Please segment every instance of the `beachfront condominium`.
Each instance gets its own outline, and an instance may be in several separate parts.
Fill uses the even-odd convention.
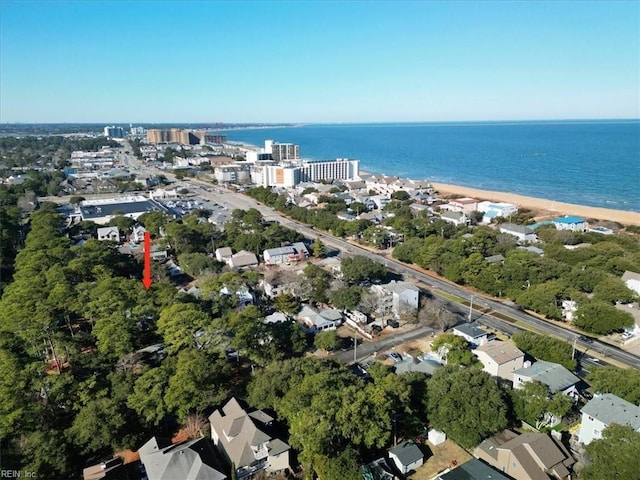
[[[342,159],[322,161],[305,161],[276,165],[269,164],[265,165],[258,163],[247,165],[251,172],[252,183],[266,187],[278,186],[283,187],[292,187],[302,182],[314,182],[340,180],[347,181],[359,180],[359,160]]]
[[[288,161],[297,161],[300,157],[299,145],[288,143],[273,143],[271,146],[271,151],[272,159],[277,162]]]
[[[359,160],[355,160],[340,158],[335,160],[319,161],[303,161],[300,165],[300,182],[316,182],[324,180],[345,180],[343,181],[359,180]]]
[[[206,130],[192,130],[175,128],[169,129],[151,129],[147,130],[147,142],[152,144],[167,143],[174,143],[186,145],[197,145],[202,143],[213,144],[221,144],[226,143],[227,139],[226,135],[208,133]]]

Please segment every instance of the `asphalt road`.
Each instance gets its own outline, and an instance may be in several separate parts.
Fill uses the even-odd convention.
[[[601,356],[610,358],[622,364],[635,368],[640,368],[640,357],[598,340],[583,341],[577,333],[547,322],[503,303],[472,293],[465,289],[425,274],[393,259],[357,246],[342,239],[334,237],[282,216],[270,208],[263,205],[247,196],[227,190],[204,181],[192,178],[178,180],[168,171],[146,168],[140,164],[139,170],[163,175],[177,183],[177,188],[186,188],[204,198],[233,209],[237,208],[245,210],[251,208],[257,209],[267,221],[274,221],[298,231],[308,238],[321,238],[326,245],[338,249],[346,254],[355,254],[364,256],[382,263],[387,269],[408,279],[426,285],[433,294],[444,293],[472,300],[474,308],[470,320],[479,320],[483,323],[509,334],[515,333],[516,326],[491,314],[496,313],[527,325],[533,330],[562,339],[583,350],[590,350],[596,352]],[[424,332],[419,329],[414,330],[415,338],[430,332],[426,326]],[[372,353],[377,350],[368,351],[366,346],[363,355]],[[385,349],[379,345],[375,347],[378,351]],[[397,336],[392,342],[397,342]]]

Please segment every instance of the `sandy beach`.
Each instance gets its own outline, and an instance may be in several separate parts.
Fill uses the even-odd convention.
[[[461,186],[437,183],[432,183],[433,187],[442,195],[459,195],[472,197],[483,200],[499,201],[513,203],[521,207],[548,213],[549,217],[564,215],[574,215],[587,219],[608,220],[628,225],[640,225],[640,213],[636,212],[585,206],[526,196],[504,192],[490,191]]]

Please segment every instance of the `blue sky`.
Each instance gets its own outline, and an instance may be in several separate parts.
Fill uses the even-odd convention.
[[[195,2],[119,1],[28,1],[0,0],[0,122],[319,122],[438,121],[593,118],[640,118],[640,1],[533,2],[322,1]]]

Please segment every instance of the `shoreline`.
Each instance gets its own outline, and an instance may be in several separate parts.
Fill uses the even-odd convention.
[[[612,221],[627,225],[633,225],[640,226],[640,213],[631,211],[610,209],[599,207],[593,207],[569,203],[505,192],[485,190],[469,187],[449,184],[429,182],[440,195],[445,194],[459,195],[473,197],[482,200],[499,201],[511,203],[521,207],[544,212],[551,216],[573,215],[583,217],[586,221],[591,219]]]

